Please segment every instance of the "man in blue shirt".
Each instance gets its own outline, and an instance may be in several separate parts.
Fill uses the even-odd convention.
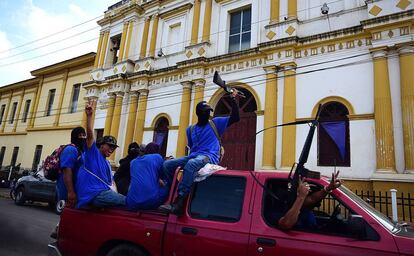
[[[156,209],[162,204],[168,195],[168,189],[160,184],[160,177],[162,173],[163,159],[159,152],[159,148],[157,144],[153,143],[149,143],[145,149],[145,155],[139,156],[131,162],[131,181],[130,188],[127,195],[126,202],[127,207],[129,210]]]
[[[105,136],[99,139],[95,142],[92,124],[92,115],[93,111],[92,104],[89,100],[85,108],[87,128],[86,148],[83,156],[84,164],[79,168],[76,184],[76,189],[78,196],[76,207],[80,208],[88,204],[91,204],[98,207],[112,207],[125,206],[125,196],[122,195],[116,192],[115,186],[109,162],[106,158],[110,156],[115,150],[118,147],[116,139],[112,136]]]
[[[166,161],[163,167],[166,180],[166,185],[169,189],[171,185],[175,170],[179,167],[183,167],[183,178],[178,187],[178,196],[172,205],[168,206],[162,206],[163,209],[171,210],[169,211],[178,216],[183,216],[183,208],[185,200],[190,191],[196,173],[207,163],[218,164],[220,160],[220,143],[211,124],[209,122],[210,114],[213,110],[204,100],[196,105],[196,113],[198,121],[194,127],[190,126],[186,129],[188,145],[190,148],[190,153],[188,156]],[[230,117],[217,117],[212,119],[218,134],[221,137],[226,129],[227,128],[240,120],[239,112],[239,108],[235,98],[237,95],[238,91],[234,89],[230,96],[232,109]]]
[[[75,190],[75,186],[77,173],[83,161],[81,156],[86,144],[86,133],[83,127],[75,127],[71,132],[71,144],[67,145],[62,152],[60,156],[60,166],[61,172],[58,177],[56,185],[57,191],[58,200],[66,200],[66,206],[71,207],[75,205],[77,198]]]

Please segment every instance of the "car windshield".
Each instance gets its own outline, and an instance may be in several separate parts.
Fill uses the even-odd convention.
[[[339,189],[357,203],[371,215],[378,221],[386,228],[390,231],[395,231],[394,226],[395,228],[395,225],[389,218],[379,211],[366,202],[360,197],[355,194],[347,188],[345,186],[341,186]]]

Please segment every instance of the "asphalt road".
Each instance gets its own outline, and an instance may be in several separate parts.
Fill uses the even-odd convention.
[[[29,256],[47,255],[47,244],[53,240],[49,237],[59,220],[59,216],[47,207],[47,204],[40,204],[20,206],[16,206],[10,198],[6,198],[4,189],[1,189],[0,194],[0,255],[16,256],[19,255]]]

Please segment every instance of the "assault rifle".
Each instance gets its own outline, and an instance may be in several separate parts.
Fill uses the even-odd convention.
[[[215,71],[213,79],[213,83],[214,83],[222,88],[226,93],[231,94],[233,93],[233,89],[227,85],[226,86],[226,82],[223,80],[222,79],[219,74],[218,71]],[[245,97],[244,93],[241,92],[241,91],[237,91],[238,95],[242,97]]]
[[[305,178],[309,178],[320,179],[320,173],[315,171],[311,171],[304,167],[304,166],[308,159],[309,153],[311,146],[315,130],[318,125],[319,121],[320,109],[321,111],[321,106],[319,104],[315,119],[310,122],[310,128],[297,164],[295,163],[292,167],[289,174],[289,190],[292,196],[291,197],[293,201],[296,199],[296,192],[298,187],[299,179],[300,177]],[[293,170],[294,172],[293,178],[292,175]]]

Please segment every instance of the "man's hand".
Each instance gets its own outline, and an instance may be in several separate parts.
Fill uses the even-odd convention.
[[[66,205],[68,207],[74,207],[76,203],[77,198],[76,193],[72,192],[68,192],[68,195]]]
[[[297,197],[303,199],[307,196],[310,190],[310,186],[309,185],[305,180],[304,178],[300,177],[299,176],[299,181],[297,191]]]
[[[91,100],[89,98],[88,101],[86,103],[85,108],[85,112],[87,116],[92,116],[93,112],[93,105]]]
[[[237,96],[239,91],[235,88],[232,88],[231,98],[232,96],[232,98],[236,98],[236,96]]]
[[[330,191],[334,190],[342,185],[342,181],[338,178],[339,174],[339,169],[337,172],[333,172],[332,175],[332,177],[329,185],[326,186],[325,189],[326,192],[330,192]]]

